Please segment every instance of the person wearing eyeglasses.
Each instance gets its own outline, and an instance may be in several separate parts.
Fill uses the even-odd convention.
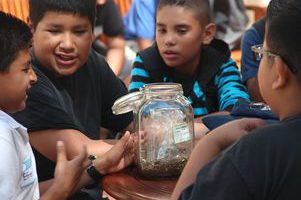
[[[228,123],[215,129],[203,137],[196,145],[177,183],[171,199],[200,199],[204,200],[213,199],[231,200],[236,199],[251,200],[260,199],[264,200],[275,199],[280,200],[299,199],[301,195],[300,185],[301,181],[301,133],[301,53],[301,0],[271,0],[267,9],[265,36],[263,45],[254,46],[252,50],[256,58],[261,60],[258,72],[258,83],[262,97],[271,108],[274,113],[279,117],[280,121],[272,125],[264,125],[264,121],[257,119],[242,119]]]
[[[266,20],[265,16],[264,16],[253,24],[244,34],[241,43],[242,56],[241,57],[241,68],[242,80],[246,86],[250,95],[252,101],[255,102],[264,102],[264,101],[259,91],[257,74],[259,66],[259,60],[254,59],[254,56],[251,47],[258,44],[262,44],[263,42],[265,31],[265,24]]]

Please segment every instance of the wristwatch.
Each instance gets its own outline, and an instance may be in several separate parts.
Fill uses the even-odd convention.
[[[87,174],[96,182],[99,182],[102,178],[104,175],[99,172],[94,165],[93,161],[98,157],[94,155],[90,155],[89,157],[88,155],[88,158],[91,162],[90,166],[86,169]]]

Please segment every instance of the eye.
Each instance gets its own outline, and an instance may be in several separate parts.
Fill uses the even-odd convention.
[[[177,28],[177,33],[182,35],[186,34],[188,30],[185,28],[179,28],[178,30]]]
[[[28,73],[29,71],[32,67],[32,66],[31,62],[29,62],[25,64],[22,70],[24,73]]]
[[[166,33],[166,29],[162,28],[157,28],[157,32],[162,34],[165,33]]]
[[[77,35],[82,35],[86,33],[88,31],[81,29],[77,30],[72,31]]]
[[[48,29],[47,31],[52,34],[56,34],[60,33],[60,30],[56,29]]]
[[[263,55],[261,52],[253,52],[253,56],[255,61],[260,61],[262,59]]]

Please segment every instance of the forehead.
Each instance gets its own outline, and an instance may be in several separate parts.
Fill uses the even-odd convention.
[[[75,13],[58,11],[47,11],[39,23],[42,23],[46,25],[53,25],[53,24],[66,26],[77,25],[87,26],[91,26],[89,19],[87,16],[83,16],[79,14]]]
[[[190,8],[186,7],[170,5],[166,5],[159,8],[159,10],[157,12],[157,24],[182,24],[199,23],[199,19],[195,14],[194,10]]]
[[[30,54],[29,49],[26,49],[22,50],[18,52],[16,57],[14,61],[13,61],[11,65],[13,64],[22,65],[26,64],[31,61],[31,57]]]

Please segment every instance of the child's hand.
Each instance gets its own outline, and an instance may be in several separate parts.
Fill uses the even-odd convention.
[[[60,191],[64,192],[68,197],[70,193],[71,193],[79,181],[84,171],[89,164],[89,162],[87,156],[87,150],[86,146],[84,146],[80,154],[73,159],[69,161],[67,160],[66,156],[66,152],[64,144],[62,141],[58,141],[57,144],[57,162],[55,170],[54,185],[56,185],[59,190]]]
[[[132,163],[134,158],[134,136],[132,135],[128,132],[126,132],[122,138],[107,152],[102,156],[94,161],[94,164],[98,171],[103,174],[111,173],[119,171],[123,169]]]
[[[198,140],[202,138],[204,136],[209,132],[209,130],[203,123],[199,122],[194,122],[194,127],[195,139]]]
[[[208,134],[208,135],[214,142],[218,147],[221,150],[225,149],[243,136],[247,134],[251,131],[264,125],[265,125],[265,121],[260,119],[257,119],[246,118],[242,119],[236,120],[225,124],[215,129]]]

